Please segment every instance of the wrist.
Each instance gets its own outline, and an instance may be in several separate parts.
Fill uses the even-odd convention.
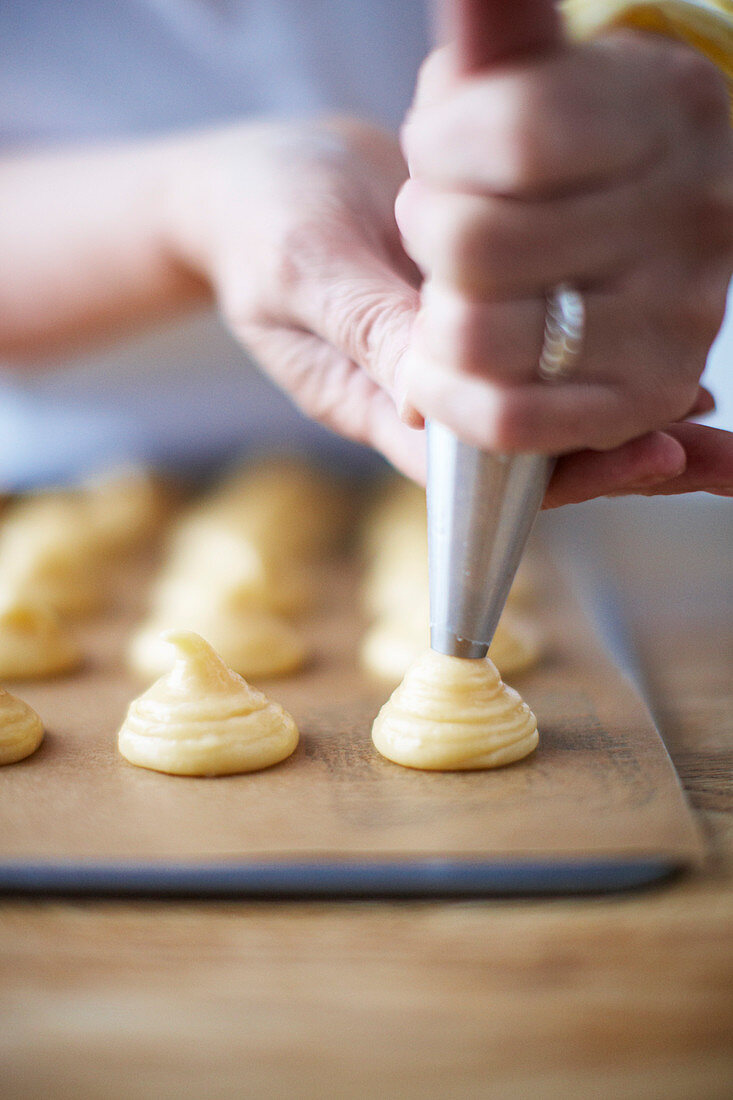
[[[198,284],[207,295],[211,296],[213,279],[210,219],[212,202],[211,191],[212,134],[205,132],[197,132],[166,139],[156,150],[159,184],[157,198],[161,245],[171,267]]]

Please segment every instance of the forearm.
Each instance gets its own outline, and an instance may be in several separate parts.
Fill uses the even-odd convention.
[[[43,355],[53,354],[176,314],[206,299],[209,288],[180,261],[170,243],[170,206],[180,146],[172,141],[101,150],[15,155],[0,161],[0,359],[18,365]]]

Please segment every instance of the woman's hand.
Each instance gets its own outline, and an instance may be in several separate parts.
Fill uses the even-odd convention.
[[[730,442],[708,429],[662,430],[710,403],[697,389],[707,353],[722,321],[733,253],[733,153],[725,85],[714,68],[690,49],[650,36],[619,32],[587,46],[561,47],[537,59],[502,65],[485,75],[459,78],[449,49],[436,52],[424,66],[416,102],[403,130],[403,146],[412,174],[397,200],[397,218],[407,249],[425,276],[420,310],[402,371],[408,400],[425,416],[434,416],[476,445],[500,451],[584,452],[561,463],[547,502],[553,504],[615,490],[601,487],[603,479],[631,475],[627,484],[648,491],[652,484],[703,482],[716,472],[699,469],[680,481],[690,436],[703,431],[714,446],[689,447],[698,459],[714,449],[718,465],[716,486],[730,486],[733,468]],[[572,377],[559,384],[542,383],[536,375],[544,328],[546,290],[563,280],[583,290],[586,310],[585,341]]]
[[[174,246],[190,266],[212,284],[221,313],[232,332],[305,413],[350,438],[372,445],[411,477],[424,477],[423,437],[400,418],[401,366],[419,304],[419,273],[402,248],[394,216],[394,200],[407,172],[396,138],[357,120],[336,119],[314,122],[245,125],[195,137],[181,152],[177,195],[172,205]]]
[[[396,142],[387,134],[353,120],[301,124],[246,125],[193,138],[176,152],[177,169],[170,233],[176,255],[213,286],[220,309],[231,330],[305,412],[346,436],[372,445],[408,475],[424,481],[424,444],[420,417],[406,400],[406,364],[423,354],[414,337],[414,322],[426,319],[427,307],[419,311],[419,273],[402,248],[393,213],[393,202],[407,172]],[[733,491],[733,442],[727,433],[685,423],[664,432],[652,431],[608,451],[583,449],[560,458],[544,504],[550,507],[617,492],[682,492],[703,489],[725,494]],[[711,397],[700,389],[693,411],[701,413],[714,407]],[[431,356],[425,355],[424,369],[432,369]]]
[[[559,463],[545,503],[554,505],[622,491],[733,491],[733,448],[730,435],[692,424],[668,425],[694,398],[696,379],[720,312],[727,263],[722,187],[709,199],[715,163],[728,164],[729,136],[720,134],[717,86],[706,70],[706,83],[691,97],[707,120],[677,172],[689,181],[684,187],[658,187],[652,204],[632,180],[626,187],[635,198],[627,215],[636,229],[621,236],[632,253],[636,234],[647,242],[624,277],[592,289],[578,276],[574,254],[595,256],[611,243],[592,241],[590,211],[604,189],[540,199],[465,192],[458,183],[434,184],[426,173],[414,185],[439,206],[419,240],[410,225],[410,187],[399,202],[406,235],[429,276],[421,309],[419,272],[402,247],[392,207],[407,171],[395,139],[358,121],[253,125],[107,149],[17,155],[0,162],[0,255],[0,357],[21,367],[42,357],[216,300],[233,332],[305,411],[345,435],[372,444],[407,474],[424,477],[424,443],[415,406],[484,439],[496,429],[499,442],[541,445],[536,434],[520,439],[524,415],[555,451],[567,411],[543,410],[566,390],[575,433]],[[512,216],[476,239],[489,278],[555,278],[555,225],[574,202],[589,210],[584,237],[572,233],[560,275],[575,275],[586,291],[589,308],[587,349],[572,383],[551,388],[533,381],[544,318],[543,292],[469,293],[449,263],[460,263],[467,239],[459,214],[466,197]],[[636,416],[635,397],[662,432],[627,424],[628,442],[602,451],[614,438],[597,442],[593,400],[604,393],[614,413]],[[434,58],[426,70],[422,102],[409,125],[463,103],[463,92]],[[536,75],[532,70],[517,77],[529,97]],[[711,407],[709,395],[697,392],[696,411]],[[431,107],[424,97],[429,86],[437,91]],[[676,397],[668,407],[670,378]],[[544,247],[531,248],[536,232]]]

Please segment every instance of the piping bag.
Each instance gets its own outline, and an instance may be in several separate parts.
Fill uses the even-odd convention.
[[[486,656],[555,462],[551,457],[538,454],[497,454],[483,451],[460,440],[450,429],[434,420],[427,423],[427,487],[430,606],[430,644],[433,649],[450,656],[479,659]],[[445,34],[454,44],[460,73],[470,75],[512,58],[550,51],[562,41],[559,18],[550,0],[442,0],[438,13]]]

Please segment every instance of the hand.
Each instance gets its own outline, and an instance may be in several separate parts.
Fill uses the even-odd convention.
[[[419,273],[401,246],[392,206],[407,171],[396,143],[389,135],[351,119],[302,124],[247,125],[196,136],[175,150],[176,186],[170,208],[169,238],[174,252],[211,285],[223,316],[234,334],[306,413],[346,436],[370,444],[411,477],[424,481],[424,444],[420,417],[406,400],[405,364],[419,307]],[[672,435],[656,432],[609,452],[583,452],[562,457],[545,502],[550,506],[626,490],[636,491],[677,478],[685,465],[685,449]],[[693,478],[697,489],[712,475],[712,484],[733,486],[733,452],[722,472],[716,448],[716,469],[700,468]]]
[[[195,137],[177,158],[178,191],[173,204],[175,250],[212,285],[220,310],[230,329],[275,380],[307,414],[348,437],[372,445],[409,476],[424,478],[424,439],[399,418],[400,368],[418,306],[419,274],[401,246],[393,209],[397,192],[407,173],[396,139],[365,123],[341,119],[314,123],[247,125]]]
[[[655,38],[623,33],[584,47],[559,47],[535,60],[504,65],[484,75],[460,78],[450,49],[436,52],[426,64],[402,141],[412,174],[397,200],[397,216],[406,246],[426,277],[409,356],[402,367],[409,400],[425,415],[436,417],[476,444],[494,450],[565,453],[548,496],[549,505],[613,491],[613,480],[647,492],[652,484],[703,487],[706,480],[720,492],[733,481],[733,445],[723,433],[714,433],[716,447],[692,445],[712,431],[687,425],[684,430],[662,431],[700,407],[698,385],[708,349],[721,323],[733,253],[731,168],[733,157],[725,89],[715,69],[689,49]],[[566,279],[582,289],[587,307],[584,353],[571,380],[554,386],[538,381],[536,374],[544,324],[546,288]],[[693,468],[680,480],[686,461],[686,443]],[[714,451],[718,469],[707,467]]]

